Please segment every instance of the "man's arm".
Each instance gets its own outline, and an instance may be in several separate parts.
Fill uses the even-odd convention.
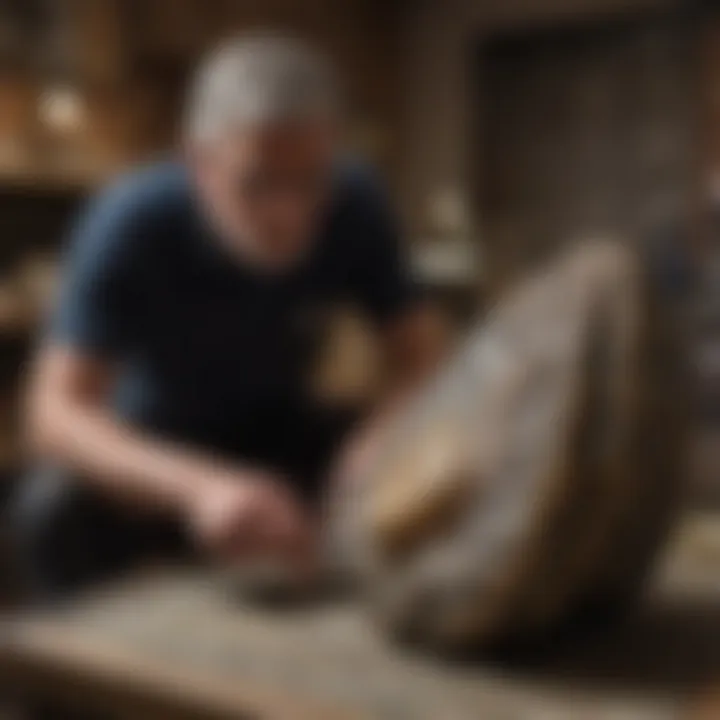
[[[59,302],[32,371],[26,421],[29,448],[35,454],[67,468],[82,482],[113,499],[143,510],[175,515],[188,524],[201,543],[218,553],[281,551],[303,547],[304,521],[288,487],[257,468],[239,467],[180,445],[167,443],[134,430],[115,415],[108,401],[114,385],[116,370],[142,341],[146,303],[152,301],[145,272],[154,266],[146,251],[154,246],[158,209],[150,188],[125,184],[106,193],[90,206],[75,229]]]
[[[355,179],[353,213],[356,231],[353,261],[353,290],[361,306],[373,320],[378,331],[387,365],[388,384],[385,395],[390,399],[405,395],[409,389],[416,387],[437,365],[447,348],[447,327],[439,308],[426,297],[413,277],[407,251],[394,215],[385,193],[370,173],[361,171]]]
[[[114,370],[108,361],[95,358],[69,347],[50,344],[40,351],[32,373],[27,408],[27,435],[31,452],[71,469],[102,492],[119,500],[151,511],[172,512],[185,512],[196,496],[233,473],[219,461],[193,453],[180,447],[151,440],[117,420],[107,406],[107,399],[114,383]]]
[[[437,369],[449,348],[449,337],[447,319],[437,307],[428,300],[416,300],[407,307],[380,332],[387,364],[387,382],[386,395],[391,399],[405,397],[419,386]]]
[[[367,419],[349,439],[334,466],[333,481],[342,484],[363,474],[363,469],[381,448],[381,440],[393,418],[437,368],[449,349],[443,320],[434,307],[427,303],[418,303],[408,308],[381,330],[380,338],[387,369],[385,384],[377,405],[371,410]]]
[[[70,469],[96,490],[136,510],[173,515],[186,523],[200,545],[213,554],[233,559],[246,555],[277,555],[304,563],[309,558],[312,540],[306,522],[288,488],[275,477],[256,468],[241,467],[181,446],[163,442],[135,431],[115,418],[106,402],[114,373],[108,364],[68,348],[51,345],[40,351],[31,377],[26,420],[28,442],[33,453]]]
[[[370,178],[361,176],[355,201],[356,226],[361,229],[355,249],[354,290],[361,305],[374,321],[378,332],[385,369],[385,383],[377,406],[344,449],[336,466],[339,482],[358,474],[358,469],[371,458],[387,425],[407,400],[438,366],[448,348],[447,326],[439,309],[422,294],[411,278],[410,265],[392,212],[384,194]]]

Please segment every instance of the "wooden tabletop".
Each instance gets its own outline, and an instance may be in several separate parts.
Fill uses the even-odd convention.
[[[643,614],[611,633],[557,645],[548,657],[518,664],[483,662],[452,664],[397,648],[380,636],[357,608],[347,605],[271,610],[242,606],[223,580],[197,570],[182,569],[148,573],[69,606],[46,614],[7,618],[0,636],[0,680],[14,689],[84,707],[108,710],[126,718],[264,718],[330,720],[370,718],[438,720],[688,720],[717,696],[712,681],[720,678],[720,519],[693,516],[682,526]]]

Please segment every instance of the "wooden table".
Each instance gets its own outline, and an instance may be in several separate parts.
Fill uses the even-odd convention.
[[[383,641],[354,606],[337,606],[273,611],[241,607],[218,578],[190,570],[156,572],[104,591],[72,606],[43,615],[28,615],[7,619],[0,637],[0,681],[14,691],[90,709],[101,709],[105,718],[277,718],[281,720],[330,720],[370,718],[421,720],[687,720],[707,711],[713,680],[720,678],[720,520],[694,517],[683,525],[644,613],[614,632],[580,642],[564,642],[546,659],[507,666],[491,663],[449,664],[398,649]]]

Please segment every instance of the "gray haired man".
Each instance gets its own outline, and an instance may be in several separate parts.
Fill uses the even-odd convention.
[[[300,569],[312,563],[316,533],[311,506],[344,432],[313,400],[306,381],[307,358],[312,349],[312,328],[301,320],[339,303],[354,303],[373,320],[399,375],[409,380],[423,371],[433,353],[421,312],[410,286],[391,214],[370,173],[339,158],[341,114],[333,72],[324,60],[298,41],[267,36],[238,39],[217,50],[200,70],[188,104],[182,160],[146,167],[120,180],[90,203],[73,231],[61,297],[35,363],[28,406],[28,434],[39,464],[23,484],[15,518],[23,565],[34,590],[44,598],[66,594],[155,553],[190,546],[231,562],[267,555]],[[349,443],[354,463],[373,436],[372,423]]]

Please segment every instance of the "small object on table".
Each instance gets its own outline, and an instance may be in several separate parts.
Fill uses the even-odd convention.
[[[317,587],[313,580],[300,574],[286,564],[269,560],[261,560],[253,562],[239,563],[234,566],[225,568],[221,571],[222,579],[234,597],[239,600],[275,607],[287,607],[303,603],[317,594]]]

